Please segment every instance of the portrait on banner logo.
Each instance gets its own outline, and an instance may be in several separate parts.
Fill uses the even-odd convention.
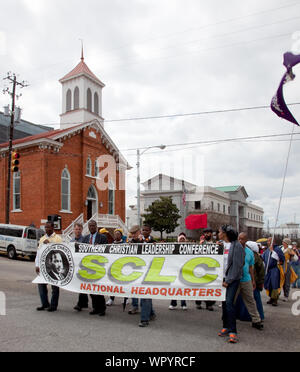
[[[74,270],[74,264],[73,260],[72,253],[69,248],[65,246],[60,244],[56,244],[48,247],[43,253],[41,259],[41,271],[46,281],[54,285],[64,286],[69,284],[73,278]]]

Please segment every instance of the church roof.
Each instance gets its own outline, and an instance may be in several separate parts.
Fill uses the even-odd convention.
[[[25,138],[34,135],[47,132],[53,129],[53,128],[45,126],[39,125],[23,120],[22,119],[19,123],[15,123],[14,128],[14,140]],[[8,141],[10,122],[11,118],[10,117],[6,117],[3,112],[0,111],[0,144]]]
[[[112,151],[117,154],[122,164],[126,164],[127,170],[132,169],[128,163],[110,137],[99,123],[98,121],[93,120],[93,121],[81,124],[76,125],[69,128],[63,129],[54,130],[44,133],[42,133],[13,141],[13,148],[21,148],[25,147],[34,146],[40,143],[44,143],[44,142],[60,147],[63,145],[58,141],[64,137],[70,135],[87,127],[96,127],[97,129],[101,128],[102,138],[102,143],[107,144]],[[0,153],[9,151],[8,150],[9,143],[7,142],[0,145]]]
[[[70,79],[84,75],[89,77],[93,80],[95,81],[103,87],[105,87],[105,86],[96,76],[89,68],[84,61],[84,59],[82,56],[81,61],[70,73],[69,73],[59,80],[62,83]]]
[[[13,141],[13,146],[20,145],[27,143],[30,143],[37,140],[46,139],[53,139],[53,140],[57,139],[57,136],[63,135],[66,131],[66,133],[70,131],[70,129],[74,130],[73,129],[80,126],[81,125],[78,125],[71,128],[65,129],[52,130],[47,132],[36,134],[37,135],[28,136],[25,138],[18,139]],[[7,147],[9,143],[8,142],[0,144],[0,148],[5,148]]]

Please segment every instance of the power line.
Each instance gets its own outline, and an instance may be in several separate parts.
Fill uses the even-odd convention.
[[[212,143],[195,145],[193,146],[185,147],[179,148],[181,149],[164,150],[163,153],[169,153],[173,152],[184,151],[193,149],[218,145],[223,143],[213,142]],[[289,139],[275,140],[267,140],[269,139],[261,140],[249,140],[251,139],[247,140],[233,141],[236,143],[249,143],[254,144],[252,143],[257,143],[284,142],[290,142],[290,140]],[[142,156],[147,156],[155,154],[162,154],[162,151],[151,151],[153,152],[148,152],[144,155]],[[126,154],[126,157],[136,157],[136,153],[132,153],[130,154]],[[300,138],[298,139],[293,139],[292,142],[299,142]],[[121,150],[119,151],[126,152],[126,150]]]
[[[226,19],[218,22],[212,23],[197,27],[194,27],[169,34],[164,35],[160,35],[152,38],[140,41],[133,42],[135,45],[140,44],[144,44],[149,41],[169,38],[177,35],[182,34],[193,31],[200,30],[211,27],[229,23],[247,18],[249,18],[267,13],[274,12],[279,10],[296,6],[300,4],[299,2],[294,2],[292,3],[283,5],[279,7],[266,9],[261,11],[259,11],[242,16]],[[128,46],[132,46],[132,43],[128,43],[102,52],[102,55],[110,53],[112,51],[124,49],[128,47]],[[67,60],[47,65],[45,65],[43,71],[46,69],[53,69],[53,67],[67,63],[71,61],[70,59]],[[37,72],[37,70],[35,67],[34,71]],[[38,81],[43,81],[39,79]]]
[[[141,60],[134,62],[116,64],[112,64],[109,66],[114,67],[122,67],[128,65],[130,66],[135,65],[142,63],[148,63],[159,60],[172,60],[179,57],[190,55],[196,55],[202,52],[212,51],[214,50],[230,48],[249,45],[249,44],[263,41],[268,40],[290,36],[294,31],[293,29],[292,31],[287,33],[270,36],[262,38],[255,39],[247,41],[239,42],[231,44],[223,45],[215,47],[206,48],[200,49],[196,51],[189,52],[161,57],[155,57],[143,60]]]
[[[213,140],[200,141],[188,143],[182,143],[166,145],[165,146],[169,148],[172,147],[188,146],[195,145],[202,145],[215,144],[232,142],[247,141],[245,140],[263,139],[281,137],[289,136],[292,134],[290,133],[284,133],[280,134],[267,135],[253,136],[247,137],[229,138],[225,139]],[[123,149],[119,150],[123,152],[129,151],[133,151],[140,150],[147,148],[148,146],[147,147],[139,148]],[[296,133],[293,134],[296,135],[300,135],[300,132]],[[155,147],[153,146],[149,146],[149,147]]]
[[[266,109],[270,109],[270,105],[263,105],[261,106],[256,106],[240,108],[225,109],[219,110],[203,111],[191,113],[175,114],[155,116],[140,117],[126,118],[120,119],[104,120],[104,124],[107,123],[113,123],[131,121],[149,120],[170,119],[180,117],[188,117],[206,115],[225,113],[236,112],[240,112],[253,110]],[[40,125],[51,126],[57,126],[61,123],[44,123]],[[299,102],[287,104],[287,106],[293,106],[300,105],[300,101]],[[78,122],[69,122],[63,124],[67,125],[78,125]]]
[[[180,31],[169,35],[174,35],[188,32],[194,30],[201,29],[216,25],[230,23],[236,20],[247,18],[257,15],[267,13],[289,7],[300,5],[299,3],[294,3],[286,5],[276,8],[268,9],[264,11],[257,12],[243,16],[230,19],[222,21],[215,23],[209,24],[199,27],[195,27],[184,31]],[[111,63],[120,61],[120,59],[110,60],[110,66],[114,66],[118,67],[121,66],[125,66],[142,63],[158,59],[166,59],[175,58],[181,55],[172,56],[163,58],[159,57],[135,62],[111,64]],[[299,17],[292,18],[268,24],[256,26],[245,29],[240,30],[221,35],[216,35],[213,37],[220,37],[245,31],[268,26],[273,25],[279,23],[290,21]],[[253,40],[248,42],[244,42],[240,44],[233,44],[225,46],[225,48],[235,46],[242,45],[246,45],[249,43],[264,40],[263,38],[259,38],[261,39]],[[268,39],[276,38],[291,35],[290,34],[282,34],[267,38]],[[196,53],[218,49],[219,47],[214,48],[202,49]],[[118,48],[114,48],[110,50],[124,49],[127,45],[128,46],[132,44],[125,44],[125,46]],[[203,40],[206,38],[198,40],[192,41],[183,44],[183,45]],[[171,48],[176,48],[178,44],[176,46],[163,48],[158,50],[170,49]],[[168,37],[168,35],[154,38],[153,40]],[[49,66],[55,66],[61,63],[57,63]],[[103,52],[104,54],[109,53],[110,49],[106,52]],[[42,81],[42,78],[34,82]],[[140,42],[139,44],[143,44],[146,42]],[[220,47],[224,48],[224,46]]]
[[[200,30],[211,27],[233,22],[239,20],[252,17],[254,16],[272,12],[278,10],[299,5],[299,2],[295,2],[293,3],[284,5],[280,7],[268,9],[248,14],[248,15],[232,18],[213,23],[208,24],[198,27],[194,27],[181,31],[180,31],[163,36],[159,36],[155,37],[135,43],[136,44],[144,44],[149,41],[167,38],[173,37],[173,36],[193,31]],[[132,44],[128,43],[122,46],[110,49],[108,52],[123,49],[131,45]]]
[[[245,32],[259,29],[279,24],[296,20],[300,19],[299,15],[298,17],[294,17],[274,22],[263,24],[261,25],[251,26],[241,29],[234,31],[233,31],[226,33],[219,34],[207,37],[195,40],[191,40],[187,42],[182,43],[178,43],[175,45],[157,49],[160,51],[162,50],[173,49],[186,45],[201,42],[207,40],[234,35]]]
[[[270,108],[269,104],[264,106],[257,106],[240,108],[232,109],[214,110],[210,111],[206,111],[191,113],[178,114],[164,115],[159,116],[139,117],[122,119],[106,120],[105,119],[105,123],[121,122],[128,121],[150,120],[162,119],[171,118],[181,117],[194,116],[206,115],[224,113],[235,112],[239,112],[253,110],[264,109],[268,109]],[[300,103],[290,103],[292,104],[288,104],[288,106],[300,105]]]

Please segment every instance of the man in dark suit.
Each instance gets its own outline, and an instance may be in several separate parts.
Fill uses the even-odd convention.
[[[93,245],[108,244],[108,241],[106,236],[98,233],[98,229],[96,221],[92,220],[91,220],[88,225],[90,233],[88,235],[84,237],[82,243],[89,244]],[[90,315],[94,315],[105,316],[106,306],[105,297],[102,295],[91,295],[93,310],[90,314]]]

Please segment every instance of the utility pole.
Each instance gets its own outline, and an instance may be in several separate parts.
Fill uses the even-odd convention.
[[[15,109],[15,100],[21,96],[21,93],[18,97],[16,94],[16,89],[18,85],[22,88],[27,86],[24,81],[19,83],[15,74],[8,73],[6,78],[3,80],[8,80],[12,85],[12,91],[9,90],[9,88],[4,89],[3,92],[4,94],[7,93],[11,96],[12,100],[11,111],[11,115],[9,141],[9,149],[7,167],[7,178],[6,201],[6,224],[9,224],[10,220],[10,205],[11,183],[11,168],[12,152],[12,148],[14,131]]]

